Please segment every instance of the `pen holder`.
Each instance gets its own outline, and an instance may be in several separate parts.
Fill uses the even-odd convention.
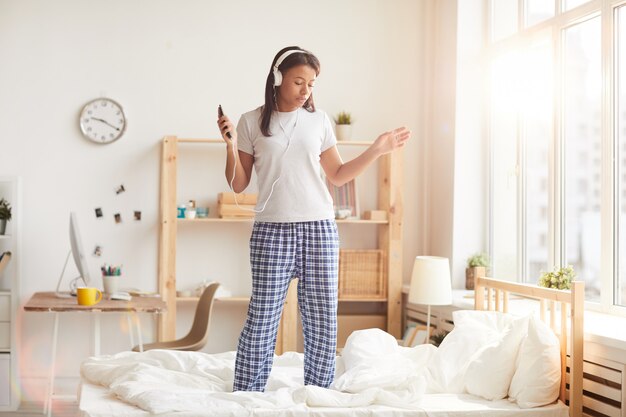
[[[119,282],[122,276],[118,275],[103,275],[102,278],[103,279],[103,283],[104,293],[109,295],[119,291]]]

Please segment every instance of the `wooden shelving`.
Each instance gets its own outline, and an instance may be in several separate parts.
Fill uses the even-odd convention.
[[[192,219],[182,218],[177,218],[178,223],[219,223],[242,222],[246,222],[251,223],[255,220],[252,218],[225,218],[208,217],[204,218],[196,218]],[[376,225],[383,224],[387,224],[390,222],[387,220],[373,220],[351,219],[339,219],[335,221],[338,223],[355,224],[361,224],[365,225],[369,224]]]
[[[387,286],[387,297],[383,299],[358,298],[346,300],[340,298],[340,302],[354,307],[360,304],[371,305],[381,302],[385,312],[386,330],[397,338],[401,338],[402,300],[401,294],[402,280],[402,219],[403,215],[402,198],[402,152],[399,151],[382,156],[378,162],[378,180],[376,185],[378,196],[377,209],[387,211],[387,220],[373,220],[349,219],[337,220],[337,224],[356,225],[351,227],[376,227],[378,240],[376,249],[382,250],[385,254],[384,274]],[[203,224],[253,223],[253,218],[213,218],[177,219],[177,171],[183,168],[179,166],[178,153],[179,145],[223,144],[222,139],[180,138],[173,136],[166,136],[162,144],[160,218],[159,273],[159,291],[168,306],[168,312],[160,317],[158,331],[159,340],[175,339],[176,313],[176,303],[195,302],[197,297],[176,297],[176,247],[178,227],[184,227],[186,231],[194,225]],[[298,312],[296,292],[292,282],[288,295],[279,332],[279,338],[277,352],[296,349]],[[244,303],[248,301],[248,297],[224,297],[217,301],[225,303]],[[338,146],[369,146],[373,142],[361,141],[338,142]],[[219,151],[225,153],[225,147]]]
[[[216,302],[235,303],[249,302],[249,297],[216,297],[215,300]],[[180,302],[197,302],[199,299],[199,297],[191,296],[193,297],[177,297],[177,301]]]
[[[222,218],[209,217],[205,218],[199,218],[191,219],[181,218],[177,218],[178,223],[242,223],[240,222],[247,223],[252,223],[254,219],[250,218]]]
[[[0,412],[13,411],[17,409],[21,401],[19,385],[10,381],[20,381],[19,368],[20,350],[18,332],[18,309],[21,308],[20,291],[21,227],[21,181],[19,177],[0,177],[0,197],[9,201],[12,207],[12,218],[7,225],[6,234],[0,236],[0,255],[4,254],[0,262]]]
[[[224,144],[223,139],[207,138],[177,138],[177,143],[205,143]],[[336,143],[340,146],[369,146],[374,142],[368,141],[350,141],[339,141]]]

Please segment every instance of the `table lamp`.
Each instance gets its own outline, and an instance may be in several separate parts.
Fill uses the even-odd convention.
[[[409,303],[427,305],[428,307],[426,344],[430,337],[430,325],[431,305],[449,305],[452,301],[451,278],[448,258],[431,256],[417,256],[414,263],[411,280],[408,301]]]

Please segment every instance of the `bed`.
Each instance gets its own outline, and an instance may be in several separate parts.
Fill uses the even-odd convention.
[[[400,347],[393,337],[380,330],[372,329],[353,332],[337,361],[337,374],[331,390],[302,385],[302,355],[291,351],[277,357],[265,393],[231,393],[234,352],[214,354],[169,351],[125,352],[114,355],[88,358],[81,366],[81,386],[79,392],[79,408],[82,417],[146,417],[154,415],[173,417],[238,416],[317,416],[321,417],[372,416],[582,416],[582,383],[584,283],[574,282],[571,291],[561,291],[478,276],[475,287],[475,310],[454,312],[455,328],[437,349],[430,344],[409,348]],[[535,309],[531,314],[509,314],[511,304],[520,305],[519,299]]]

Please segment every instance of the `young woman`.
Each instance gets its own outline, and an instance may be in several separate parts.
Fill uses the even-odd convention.
[[[304,332],[304,383],[324,387],[332,383],[335,371],[339,242],[331,197],[321,176],[321,169],[332,183],[339,186],[352,180],[380,156],[402,147],[410,137],[410,132],[403,127],[381,134],[370,147],[353,160],[344,163],[338,152],[331,122],[325,113],[315,108],[312,92],[320,69],[319,60],[311,53],[298,47],[287,47],[278,52],[273,61],[266,82],[264,105],[241,116],[236,129],[227,116],[218,117],[218,126],[227,145],[226,179],[236,193],[244,192],[249,183],[254,165],[257,176],[259,190],[255,221],[250,242],[250,258],[252,273],[252,293],[246,321],[239,340],[235,368],[233,391],[263,391],[272,367],[277,331],[290,279],[298,278],[298,303]]]

